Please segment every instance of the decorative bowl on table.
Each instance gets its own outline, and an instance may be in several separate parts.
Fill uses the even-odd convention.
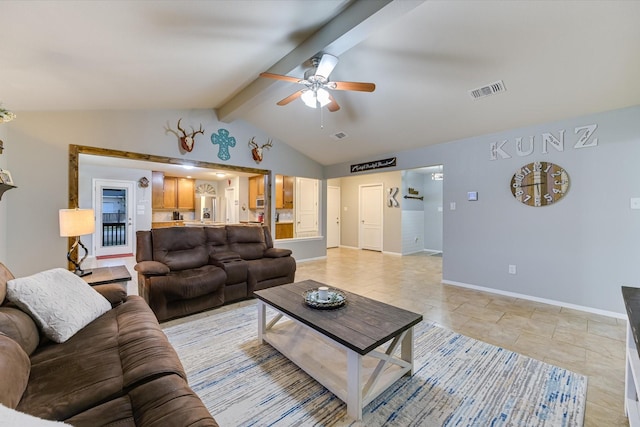
[[[329,289],[327,293],[327,299],[321,299],[318,289],[312,289],[305,292],[304,296],[305,302],[308,306],[318,309],[333,309],[341,307],[346,303],[347,299],[344,293],[335,289]]]

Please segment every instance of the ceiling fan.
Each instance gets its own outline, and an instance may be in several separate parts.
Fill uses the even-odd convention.
[[[262,77],[287,81],[304,85],[306,87],[279,101],[277,105],[283,106],[288,104],[298,98],[301,98],[306,105],[312,108],[322,107],[326,106],[330,112],[334,112],[340,109],[339,105],[333,97],[327,90],[346,90],[368,92],[372,92],[376,89],[374,83],[329,81],[329,76],[338,62],[338,57],[326,53],[320,58],[315,57],[311,59],[313,67],[307,70],[303,79],[290,76],[264,72],[259,75]]]

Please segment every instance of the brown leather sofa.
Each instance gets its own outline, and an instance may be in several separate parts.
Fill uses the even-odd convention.
[[[143,299],[137,296],[128,296],[120,285],[103,285],[93,287],[112,303],[113,308],[86,326],[65,342],[58,344],[41,337],[35,322],[28,314],[5,300],[7,281],[14,278],[7,268],[0,262],[0,379],[0,403],[9,408],[44,419],[62,421],[74,426],[143,426],[147,427],[186,426],[218,426],[199,398],[189,387],[180,360],[161,329],[153,313]]]
[[[136,270],[138,274],[139,295],[143,296],[160,321],[180,317],[251,297],[254,291],[293,282],[295,277],[296,263],[289,249],[274,248],[269,228],[261,225],[227,225],[211,227],[179,227],[161,228],[137,232]]]

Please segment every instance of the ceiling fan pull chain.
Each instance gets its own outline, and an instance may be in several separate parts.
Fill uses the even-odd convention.
[[[324,128],[323,121],[323,109],[320,105],[319,111],[320,109],[320,128],[322,129]]]

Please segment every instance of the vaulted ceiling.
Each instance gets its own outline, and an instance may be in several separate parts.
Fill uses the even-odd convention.
[[[375,157],[382,154],[530,125],[640,104],[640,1],[351,1],[347,0],[163,1],[4,1],[0,6],[0,102],[14,111],[213,108],[222,121],[244,120],[325,165]],[[332,94],[342,108],[336,112],[307,108],[300,99],[281,107],[275,102],[302,88],[294,83],[258,78],[263,70],[302,78],[306,61],[324,51],[341,58],[330,79],[376,83],[373,93],[336,91]],[[468,91],[502,80],[507,91],[473,100]],[[340,131],[348,136],[337,141],[330,137]]]

